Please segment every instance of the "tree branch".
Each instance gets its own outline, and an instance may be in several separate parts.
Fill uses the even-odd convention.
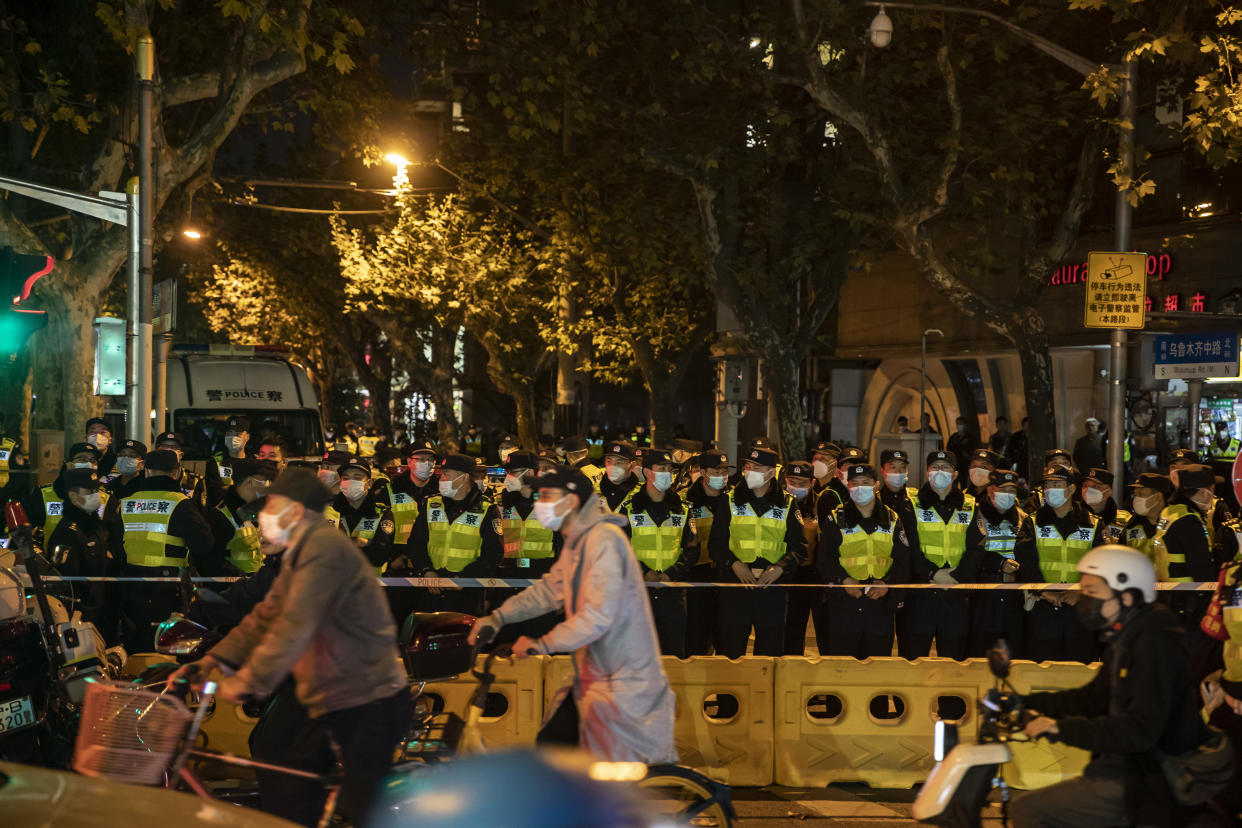
[[[949,205],[949,184],[958,162],[961,140],[962,118],[962,108],[957,88],[956,77],[949,55],[949,47],[946,39],[937,50],[937,62],[944,80],[946,97],[950,113],[950,128],[946,140],[945,150],[937,180],[937,185],[930,203],[913,212],[912,219],[916,225],[924,223],[940,213]]]

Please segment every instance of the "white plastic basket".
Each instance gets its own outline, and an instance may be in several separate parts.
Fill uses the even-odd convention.
[[[135,688],[127,684],[100,679],[88,681],[75,748],[73,768],[83,775],[139,784],[162,784],[166,771],[176,757],[193,717],[192,712],[177,698]]]

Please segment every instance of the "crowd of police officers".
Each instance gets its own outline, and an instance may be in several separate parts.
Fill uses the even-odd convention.
[[[990,449],[930,452],[924,480],[909,480],[910,458],[903,450],[885,450],[874,464],[862,450],[820,441],[807,459],[782,464],[767,439],[754,439],[738,460],[683,439],[657,449],[642,432],[606,442],[600,430],[527,448],[508,434],[495,447],[499,468],[483,464],[483,440],[473,425],[462,438],[463,453],[442,453],[430,443],[329,426],[328,450],[319,461],[289,460],[278,436],[252,438],[246,417],[228,418],[220,450],[198,476],[183,464],[183,443],[174,432],[159,434],[151,448],[133,440],[115,442],[105,420],[91,419],[54,482],[29,491],[20,502],[42,540],[49,565],[62,575],[172,576],[190,567],[201,576],[248,575],[279,564],[262,543],[255,520],[267,486],[286,465],[312,466],[334,497],[326,516],[360,546],[378,575],[537,578],[551,567],[561,538],[535,520],[533,478],[561,465],[574,466],[590,479],[607,508],[623,517],[646,581],[799,586],[791,589],[654,588],[649,591],[661,647],[667,655],[744,655],[752,642],[754,655],[803,655],[810,625],[819,654],[862,658],[893,654],[910,659],[935,654],[956,659],[982,656],[998,637],[1007,640],[1016,657],[1090,662],[1098,656],[1097,636],[1081,627],[1073,609],[1079,593],[1070,590],[892,589],[900,584],[1076,583],[1076,562],[1094,545],[1122,542],[1150,556],[1162,582],[1214,581],[1222,565],[1237,559],[1242,528],[1214,492],[1216,474],[1189,450],[1174,451],[1168,475],[1141,473],[1123,495],[1105,468],[1077,469],[1066,450],[1050,450],[1031,488]],[[165,583],[95,583],[78,594],[79,606],[110,641],[138,651],[150,648],[153,626],[181,605],[178,593]],[[412,610],[451,610],[480,614],[512,593],[478,588],[389,588],[387,593],[398,623]],[[1203,592],[1171,592],[1168,602],[1190,629],[1197,626],[1211,595]],[[538,636],[556,622],[552,617],[527,621],[508,634]]]

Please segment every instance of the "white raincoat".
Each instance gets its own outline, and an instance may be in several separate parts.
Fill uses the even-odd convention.
[[[649,764],[676,763],[677,755],[673,740],[675,701],[662,665],[649,599],[636,557],[623,530],[625,519],[605,511],[598,495],[591,496],[565,533],[565,543],[557,561],[541,580],[509,599],[492,616],[501,625],[533,618],[552,611],[563,610],[567,619],[536,642],[541,653],[573,653],[576,677],[573,690],[579,713],[581,747],[601,759],[612,761],[641,761]]]

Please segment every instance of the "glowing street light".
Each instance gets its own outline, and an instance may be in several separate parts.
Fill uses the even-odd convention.
[[[410,161],[402,154],[393,152],[386,155],[385,160],[399,167],[405,167],[410,166],[412,162]]]
[[[193,240],[199,240],[203,238],[204,234],[200,230],[190,227],[183,230],[182,233],[186,238]]]

